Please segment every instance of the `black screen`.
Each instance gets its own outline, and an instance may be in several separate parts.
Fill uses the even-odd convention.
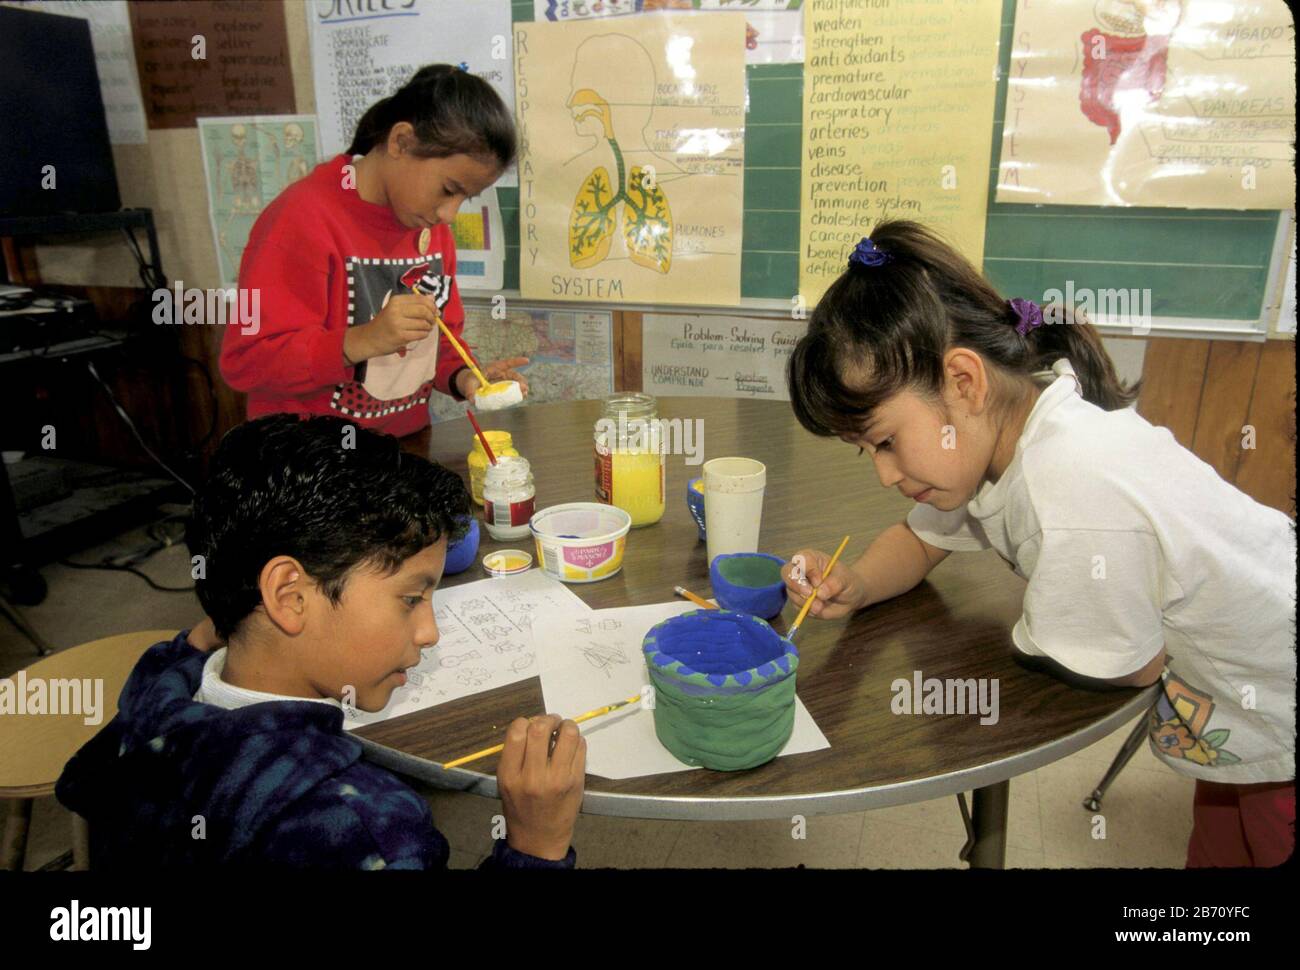
[[[120,199],[88,22],[81,19],[0,6],[0,146],[0,215],[28,215],[107,212],[120,209]],[[42,188],[48,166],[53,166],[54,188]]]

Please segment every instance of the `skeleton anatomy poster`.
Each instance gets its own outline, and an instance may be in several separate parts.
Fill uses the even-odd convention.
[[[1295,68],[1294,25],[1283,0],[1058,0],[1018,0],[996,201],[1082,205],[1284,209],[1294,206]]]
[[[744,85],[744,19],[723,14],[666,15],[515,25],[516,101],[520,126],[520,289],[525,298],[651,303],[734,304],[739,301],[743,189]]]

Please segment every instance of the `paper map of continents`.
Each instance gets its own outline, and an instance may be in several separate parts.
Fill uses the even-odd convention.
[[[1017,6],[996,202],[1262,209],[1285,209],[1294,206],[1295,68],[1294,27],[1287,5],[1280,0],[1055,0],[1051,4],[1018,2]]]
[[[505,310],[505,319],[493,319],[491,307],[467,307],[464,333],[476,359],[481,362],[524,356],[531,361],[521,371],[530,386],[524,405],[552,401],[599,399],[613,393],[612,314],[606,311],[562,311],[511,307]],[[434,422],[464,417],[466,405],[440,393],[431,400],[431,417]]]
[[[516,102],[520,121],[520,289],[524,298],[649,303],[736,304],[740,294],[745,82],[743,19],[722,14],[698,14],[685,17],[655,16],[515,25]]]

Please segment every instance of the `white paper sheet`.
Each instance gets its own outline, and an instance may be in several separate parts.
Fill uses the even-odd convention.
[[[656,623],[697,608],[687,601],[594,611],[582,615],[556,615],[538,619],[531,628],[539,663],[546,710],[569,718],[634,695],[650,682],[640,646],[646,634]],[[692,769],[666,750],[655,735],[653,710],[640,703],[582,724],[582,732],[588,738],[587,773],[616,780]],[[779,756],[824,749],[831,746],[797,697],[793,734]]]
[[[375,102],[394,93],[422,67],[434,63],[458,64],[489,82],[513,113],[514,96],[511,9],[508,0],[478,0],[472,4],[459,0],[409,0],[382,10],[359,12],[347,4],[315,4],[309,19],[313,72],[322,145],[327,158],[346,150],[363,113]],[[496,184],[504,186],[517,185],[517,174],[513,166]]]
[[[587,605],[562,584],[537,568],[518,575],[488,579],[434,592],[433,606],[441,637],[437,645],[424,651],[419,665],[408,673],[408,684],[396,690],[384,710],[372,713],[345,709],[345,729],[351,729],[531,678],[540,672],[529,628],[538,618],[561,619],[589,614]]]

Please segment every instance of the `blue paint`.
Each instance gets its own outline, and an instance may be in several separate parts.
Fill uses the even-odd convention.
[[[444,575],[453,575],[464,571],[475,561],[480,542],[480,530],[477,518],[470,518],[468,531],[461,539],[449,544],[445,560]]]
[[[787,595],[784,582],[779,577],[779,570],[785,561],[776,556],[760,553],[737,553],[716,556],[710,566],[710,576],[715,597],[721,607],[770,620],[780,614],[786,603]],[[734,582],[727,578],[727,574],[734,576],[746,572],[756,573],[767,570],[777,577],[776,581],[762,585],[751,585]]]
[[[772,662],[784,654],[785,642],[768,627],[745,616],[713,611],[699,611],[675,618],[660,628],[656,647],[660,652],[659,656],[682,664],[681,674],[686,675],[696,671],[709,675],[722,675],[719,686],[727,676],[762,666],[773,671]]]

